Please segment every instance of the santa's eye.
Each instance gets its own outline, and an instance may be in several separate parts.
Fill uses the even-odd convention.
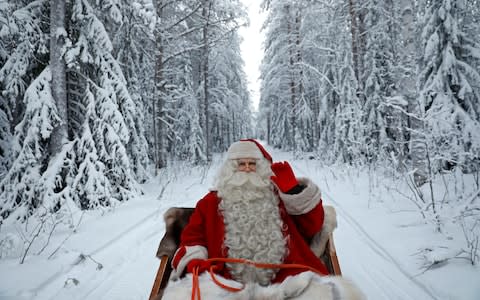
[[[256,161],[239,161],[238,164],[239,167],[254,166],[256,166]]]

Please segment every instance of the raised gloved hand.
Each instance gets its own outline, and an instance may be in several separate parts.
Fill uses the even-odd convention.
[[[203,259],[192,259],[187,265],[187,272],[192,273],[197,266],[198,268],[198,274],[203,273],[201,272],[208,271],[213,265],[213,269],[217,270],[217,271],[221,269],[222,265],[219,263],[213,262]]]
[[[280,162],[274,163],[270,166],[275,176],[271,176],[270,178],[275,184],[281,192],[286,193],[298,185],[298,182],[291,167],[288,162],[284,161],[285,162]]]

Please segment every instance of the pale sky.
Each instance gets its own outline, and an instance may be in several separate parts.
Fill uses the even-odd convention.
[[[245,62],[245,70],[248,80],[248,84],[252,99],[254,110],[258,110],[260,82],[259,78],[260,74],[259,68],[263,54],[263,49],[262,45],[263,39],[263,35],[260,31],[264,18],[265,14],[260,12],[260,1],[256,0],[240,0],[247,8],[250,20],[250,26],[241,28],[239,32],[244,39],[241,48],[242,56]]]

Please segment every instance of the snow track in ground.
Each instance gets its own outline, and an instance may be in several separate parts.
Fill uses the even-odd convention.
[[[144,270],[144,261],[151,261],[154,255],[156,247],[151,245],[158,245],[160,235],[164,228],[154,228],[150,222],[149,224],[143,223],[149,227],[143,226],[142,231],[137,235],[132,235],[136,232],[131,232],[129,237],[130,241],[135,240],[131,243],[125,243],[125,254],[121,260],[115,260],[111,271],[109,271],[108,276],[99,280],[94,275],[86,285],[90,288],[78,297],[78,299],[127,299],[124,293],[126,289],[133,289],[132,293],[129,298],[133,295],[138,295],[138,299],[146,299],[144,286],[136,281],[132,282],[132,274],[138,274],[138,278],[142,278]],[[128,244],[136,246],[128,248]],[[150,283],[154,278],[148,278]]]
[[[441,299],[436,295],[423,284],[407,272],[397,260],[382,246],[356,221],[354,217],[327,193],[323,192],[323,198],[333,203],[336,209],[339,226],[334,233],[337,251],[339,255],[339,259],[342,269],[343,275],[351,279],[364,290],[370,300],[379,299],[399,300],[420,299],[424,300],[431,299]]]
[[[111,287],[124,281],[124,285],[131,285],[131,273],[127,277],[123,275],[130,273],[130,269],[134,269],[138,259],[146,255],[150,261],[155,262],[154,253],[164,229],[162,214],[166,207],[160,207],[122,230],[116,231],[113,237],[84,254],[86,258],[81,260],[77,255],[69,266],[63,268],[32,290],[30,294],[37,296],[42,299],[62,299],[71,298],[71,289],[78,289],[75,299],[122,299],[122,297],[112,298],[108,296]],[[72,282],[65,284],[69,278],[79,280],[78,286]],[[96,265],[90,257],[102,265],[102,269],[98,270]],[[110,255],[110,252],[119,252],[123,254]],[[102,293],[109,297],[101,297]],[[140,292],[145,295],[145,289]]]
[[[75,299],[82,300],[86,299],[105,300],[115,299],[117,300],[144,299],[148,298],[159,263],[155,255],[159,242],[165,231],[163,213],[172,206],[192,206],[197,202],[188,195],[189,187],[185,188],[181,183],[181,190],[179,189],[177,180],[170,180],[163,186],[155,185],[149,196],[145,196],[134,205],[126,203],[132,207],[121,206],[115,214],[123,214],[125,227],[117,228],[113,222],[111,226],[100,226],[104,229],[111,230],[112,235],[95,245],[81,246],[82,253],[77,252],[71,253],[70,263],[66,264],[55,273],[26,293],[27,297],[22,299],[29,299],[33,297],[40,299]],[[175,201],[175,195],[185,195],[185,200]],[[98,270],[97,265],[90,257],[102,265],[102,269]],[[165,193],[162,198],[157,195],[160,189]],[[101,218],[100,223],[104,220],[108,223],[108,216]],[[79,259],[79,254],[84,254],[86,259]],[[193,182],[193,186],[205,183]],[[78,280],[78,284],[74,284],[72,279]]]

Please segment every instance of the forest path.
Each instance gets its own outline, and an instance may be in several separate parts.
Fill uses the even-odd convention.
[[[164,232],[163,212],[172,206],[185,206],[193,207],[198,199],[207,190],[206,181],[211,182],[212,172],[219,167],[215,164],[210,167],[199,170],[188,170],[192,175],[193,180],[186,178],[181,174],[171,178],[162,185],[152,183],[149,192],[133,203],[120,207],[111,220],[105,216],[87,225],[87,231],[93,233],[99,228],[107,228],[112,233],[105,239],[83,248],[82,252],[90,256],[103,266],[99,271],[95,262],[88,257],[79,263],[76,260],[79,254],[75,252],[70,253],[70,264],[66,264],[36,287],[23,295],[33,296],[37,299],[144,299],[148,298],[159,262],[155,255],[158,244]],[[397,299],[401,300],[420,299],[441,299],[427,287],[410,274],[402,264],[377,241],[372,233],[356,219],[349,206],[339,198],[335,198],[326,192],[328,183],[322,180],[323,173],[308,163],[291,163],[298,176],[306,176],[322,186],[324,203],[335,206],[338,217],[338,227],[334,233],[337,251],[344,276],[354,281],[364,292],[370,300]],[[119,214],[124,223],[118,226]],[[73,283],[71,279],[77,279],[78,283]]]

